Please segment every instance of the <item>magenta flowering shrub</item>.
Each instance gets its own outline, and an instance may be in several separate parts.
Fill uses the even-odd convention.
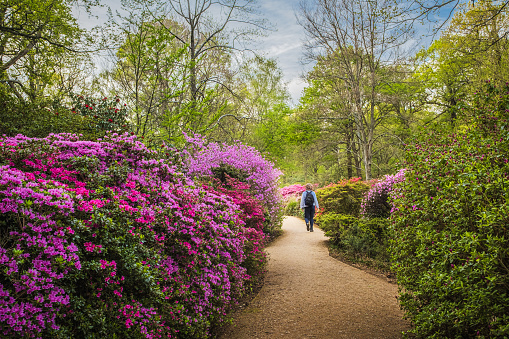
[[[403,181],[405,177],[405,169],[402,169],[393,175],[385,175],[382,179],[372,186],[370,190],[365,195],[361,204],[361,216],[368,218],[388,218],[391,212],[392,206],[389,201],[389,197],[394,188],[395,184]]]
[[[192,136],[186,135],[186,139],[189,145],[185,153],[185,161],[188,171],[188,175],[192,177],[209,176],[214,176],[214,169],[220,168],[226,166],[235,168],[237,172],[243,172],[244,181],[249,184],[251,193],[253,197],[262,202],[264,207],[268,213],[268,220],[272,229],[280,226],[282,218],[282,200],[278,188],[279,179],[282,173],[279,169],[275,168],[273,163],[263,157],[255,148],[238,143],[234,145],[222,144],[214,142],[207,143],[203,137],[198,135]]]
[[[266,260],[266,254],[263,250],[265,243],[267,239],[267,235],[263,232],[265,219],[264,215],[264,211],[260,201],[250,195],[250,185],[226,175],[225,182],[213,178],[212,183],[217,191],[231,198],[236,205],[238,205],[240,212],[240,217],[244,224],[242,228],[242,233],[246,239],[244,243],[244,253],[246,257],[241,266],[246,267],[247,273],[250,277],[250,283],[255,283],[257,279],[261,278]],[[205,184],[204,188],[209,189]]]
[[[260,219],[252,209],[249,219],[230,196],[198,186],[179,171],[178,153],[163,146],[157,150],[149,150],[132,136],[111,134],[96,142],[82,141],[76,135],[60,134],[41,139],[18,136],[0,140],[0,336],[13,338],[38,337],[62,338],[96,336],[129,338],[188,337],[206,337],[211,325],[223,321],[228,308],[242,294],[245,282],[249,277],[243,264],[245,260],[244,245],[257,239]],[[251,227],[243,229],[247,221]]]
[[[295,185],[291,185],[280,188],[280,193],[285,201],[287,201],[293,198],[299,198],[301,195],[306,189],[305,185],[293,184]]]

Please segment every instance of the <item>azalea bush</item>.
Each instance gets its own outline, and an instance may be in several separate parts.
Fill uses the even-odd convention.
[[[393,265],[400,288],[400,302],[408,317],[414,324],[413,333],[422,338],[504,338],[509,336],[509,234],[507,226],[509,222],[509,86],[498,89],[489,84],[484,90],[475,94],[473,104],[462,104],[459,108],[465,120],[459,121],[465,126],[453,134],[426,130],[416,142],[406,147],[405,181],[397,184],[393,199],[394,206],[391,218],[394,237],[391,243]]]
[[[280,189],[280,192],[282,196],[285,201],[292,200],[294,200],[301,197],[302,194],[306,189],[305,185],[296,184],[292,185],[286,186]]]
[[[223,144],[212,142],[208,142],[204,137],[197,135],[191,136],[186,134],[186,139],[188,143],[185,152],[185,163],[188,169],[188,175],[191,177],[199,177],[208,176],[212,177],[216,174],[226,172],[231,177],[240,178],[244,181],[249,184],[249,189],[253,197],[260,201],[264,207],[266,219],[264,231],[266,233],[276,234],[280,231],[283,213],[283,205],[280,193],[278,187],[280,177],[283,173],[274,166],[272,162],[264,158],[255,148],[238,143],[233,145]],[[235,168],[235,174],[232,174],[228,169]]]
[[[246,269],[246,273],[250,276],[249,284],[255,284],[259,282],[265,272],[264,268],[267,261],[266,253],[263,250],[268,235],[263,232],[265,220],[264,209],[260,201],[253,197],[250,193],[250,185],[237,179],[225,175],[224,181],[214,177],[211,181],[211,186],[203,185],[204,189],[209,190],[212,186],[219,192],[226,196],[230,197],[238,207],[240,213],[239,216],[244,224],[241,230],[245,239],[244,244],[244,248],[245,258],[241,265]]]
[[[352,179],[329,185],[316,190],[316,193],[320,208],[320,211],[317,215],[317,223],[320,223],[321,216],[328,213],[332,213],[350,215],[358,217],[360,214],[360,209],[363,196],[370,188],[370,183],[362,181],[358,178],[352,178]]]
[[[404,168],[394,175],[387,175],[374,184],[368,192],[364,195],[361,205],[361,215],[366,218],[386,218],[390,216],[392,206],[389,200],[390,193],[392,192],[395,184],[403,181],[405,170]]]
[[[126,104],[121,104],[119,96],[96,98],[80,95],[73,95],[71,98],[71,112],[88,118],[88,128],[93,131],[95,131],[96,137],[102,136],[107,131],[112,131],[120,133],[129,131],[128,112]]]
[[[38,337],[62,338],[100,336],[108,338],[206,337],[210,327],[225,320],[228,309],[243,293],[245,282],[250,278],[246,267],[253,268],[253,264],[245,265],[250,260],[259,260],[264,237],[260,230],[263,220],[259,200],[243,193],[250,191],[250,187],[238,181],[227,182],[226,186],[194,182],[183,173],[197,168],[187,169],[179,153],[163,145],[154,150],[148,149],[133,136],[111,133],[95,142],[83,141],[77,135],[59,134],[40,139],[21,136],[0,138],[0,336],[13,338]],[[264,190],[260,197],[272,194]]]
[[[305,185],[295,184],[280,188],[280,193],[285,204],[284,209],[284,215],[300,217],[303,218],[303,212],[300,208],[300,202],[302,194],[306,189]]]

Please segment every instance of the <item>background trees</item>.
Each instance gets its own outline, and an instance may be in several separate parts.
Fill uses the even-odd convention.
[[[313,58],[322,57],[324,61],[334,64],[334,74],[327,75],[330,81],[335,80],[348,90],[344,93],[349,97],[348,116],[352,122],[356,141],[360,149],[366,178],[370,179],[372,174],[373,148],[376,136],[376,132],[386,116],[386,112],[380,109],[381,96],[380,89],[392,79],[386,75],[391,66],[397,62],[397,49],[404,42],[405,34],[393,23],[398,20],[399,10],[391,1],[324,0],[323,0],[317,0],[310,5],[306,2],[301,5],[299,21],[304,28],[308,37],[307,49],[308,57]]]

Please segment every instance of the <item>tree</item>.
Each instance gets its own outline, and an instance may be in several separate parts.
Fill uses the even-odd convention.
[[[490,80],[500,85],[504,83],[509,75],[507,71],[509,64],[509,43],[505,33],[508,27],[506,23],[507,15],[500,12],[499,8],[493,5],[493,1],[479,1],[475,5],[471,5],[456,13],[451,21],[451,24],[429,48],[418,53],[417,60],[420,64],[417,68],[414,77],[423,84],[427,91],[425,102],[433,107],[436,112],[435,118],[442,118],[449,121],[453,127],[458,117],[457,105],[460,101],[472,99],[470,93],[474,93],[486,80]],[[481,17],[485,17],[489,13],[494,16],[486,25],[478,25]]]
[[[0,41],[0,82],[9,85],[13,94],[22,99],[28,95],[32,100],[38,95],[37,91],[51,76],[50,67],[32,72],[36,68],[50,59],[54,61],[67,53],[74,53],[81,49],[78,45],[85,32],[78,27],[72,12],[71,4],[77,1],[59,0],[4,0],[0,5],[0,32],[2,33]],[[85,0],[80,2],[81,5],[90,6],[96,1]]]
[[[446,25],[455,14],[460,9],[470,5],[472,6],[476,5],[476,0],[429,0],[415,1],[411,0],[401,4],[405,7],[405,12],[409,13],[403,23],[409,23],[413,25],[417,22],[433,24],[433,32],[436,33],[446,26]],[[506,13],[509,5],[509,1],[505,0],[495,0],[490,2],[496,10],[494,11],[489,10],[478,16],[475,24],[472,28],[476,26],[488,26],[492,20],[499,20],[498,17]],[[503,36],[507,36],[509,30],[505,29]],[[480,0],[477,3],[486,1]]]
[[[109,56],[114,64],[113,68],[104,72],[101,76],[103,90],[107,91],[109,95],[113,93],[120,93],[131,111],[130,118],[134,126],[134,132],[141,137],[153,137],[159,139],[171,139],[180,133],[186,123],[180,119],[175,119],[175,115],[179,115],[183,102],[183,94],[186,88],[187,66],[183,56],[184,48],[175,43],[175,39],[158,22],[154,22],[152,16],[144,10],[138,11],[133,2],[124,2],[124,11],[130,13],[126,16],[117,14],[117,18],[109,18],[116,29],[116,36],[120,38],[120,46]]]
[[[256,0],[227,0],[223,1],[203,0],[192,1],[174,0],[168,1],[155,0],[151,1],[139,1],[140,6],[146,8],[159,23],[181,44],[185,47],[189,69],[188,88],[190,105],[188,114],[192,114],[203,119],[196,124],[204,129],[213,124],[219,117],[208,119],[204,115],[214,113],[225,108],[226,102],[217,105],[217,101],[211,99],[211,89],[223,89],[227,92],[234,93],[230,86],[231,72],[224,69],[221,73],[217,71],[231,62],[232,52],[241,48],[245,42],[250,40],[265,28],[264,20],[256,19]],[[210,112],[209,108],[213,108],[214,112]],[[175,22],[179,25],[168,24]],[[210,72],[211,66],[214,72]]]
[[[375,139],[375,132],[385,117],[377,108],[380,86],[387,82],[381,70],[384,66],[398,61],[397,54],[399,46],[406,41],[408,31],[400,29],[396,23],[401,14],[396,2],[388,0],[381,1],[339,0],[316,0],[313,7],[305,3],[301,3],[298,20],[305,30],[308,39],[306,45],[308,58],[315,59],[321,56],[326,56],[337,61],[337,79],[342,82],[347,89],[351,105],[349,114],[354,122],[355,135],[361,149],[365,175],[368,180],[372,177],[372,168],[373,146]]]
[[[291,112],[287,102],[290,98],[287,86],[283,79],[283,72],[279,67],[276,59],[258,56],[245,60],[241,68],[235,88],[239,104],[238,108],[244,119],[245,133],[241,136],[241,140],[255,147],[261,152],[268,153],[271,160],[277,162],[278,166],[283,165],[287,141],[287,119]]]

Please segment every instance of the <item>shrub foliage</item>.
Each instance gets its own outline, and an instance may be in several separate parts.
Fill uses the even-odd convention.
[[[371,187],[369,183],[360,180],[360,178],[354,178],[347,181],[334,184],[321,188],[316,191],[317,198],[319,202],[320,208],[324,213],[332,213],[350,215],[358,217],[360,214],[360,209],[363,196]],[[316,221],[320,223],[320,218]]]
[[[391,218],[394,237],[390,247],[400,290],[401,305],[415,325],[413,332],[419,337],[432,338],[488,338],[509,336],[509,235],[508,231],[509,219],[509,121],[509,86],[499,90],[489,84],[485,91],[477,93],[471,106],[461,106],[469,128],[450,135],[433,131],[424,132],[420,141],[407,147],[405,182],[398,185],[394,198],[394,210]]]
[[[320,228],[325,231],[326,236],[330,237],[330,242],[334,249],[341,251],[355,259],[359,259],[362,257],[368,257],[376,260],[381,264],[388,262],[388,254],[386,250],[388,237],[387,233],[388,225],[388,220],[384,218],[361,219],[348,215],[329,213],[323,215],[320,220]]]

